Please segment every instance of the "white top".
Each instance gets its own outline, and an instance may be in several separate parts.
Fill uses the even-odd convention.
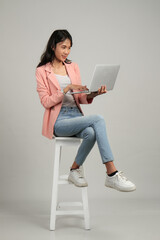
[[[72,107],[77,106],[76,102],[75,101],[74,96],[70,94],[67,94],[71,92],[71,90],[69,90],[64,96],[62,104],[62,106],[68,106]],[[68,75],[61,75],[55,74],[61,88],[62,93],[63,91],[63,90],[67,85],[71,84],[71,81]]]

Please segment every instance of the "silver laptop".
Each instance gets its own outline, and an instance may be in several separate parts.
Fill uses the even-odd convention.
[[[92,80],[89,90],[85,90],[81,91],[70,92],[70,94],[83,93],[97,92],[100,87],[106,85],[107,92],[108,90],[112,90],[113,88],[114,87],[118,72],[119,72],[120,65],[96,64],[95,68],[93,73]]]

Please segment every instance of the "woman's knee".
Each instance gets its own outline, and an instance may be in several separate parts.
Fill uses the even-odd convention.
[[[102,115],[98,114],[94,115],[93,116],[96,121],[105,121],[104,117]]]
[[[95,140],[96,138],[95,132],[93,128],[91,127],[87,127],[87,128],[83,130],[83,134],[84,138],[86,138],[90,140]]]

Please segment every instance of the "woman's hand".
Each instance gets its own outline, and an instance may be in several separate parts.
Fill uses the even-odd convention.
[[[87,99],[93,98],[99,95],[103,94],[107,92],[106,86],[104,85],[105,86],[101,86],[101,88],[99,88],[97,92],[91,92],[91,93],[87,95]]]
[[[73,84],[69,84],[66,88],[65,87],[63,91],[66,93],[70,90],[77,90],[81,91],[85,90],[89,90],[86,86],[85,84],[85,86]]]
[[[85,86],[87,85],[84,86],[80,85],[70,84],[69,87],[70,90],[80,90],[78,91],[86,90],[90,90]]]
[[[96,95],[100,95],[103,94],[107,92],[106,85],[102,86],[100,86],[102,87],[98,89],[98,94]]]

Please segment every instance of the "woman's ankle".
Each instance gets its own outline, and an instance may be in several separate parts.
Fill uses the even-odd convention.
[[[80,168],[79,167],[79,166],[74,160],[74,163],[72,165],[71,170],[74,169]]]
[[[114,165],[113,161],[108,161],[110,162],[106,162],[105,164],[107,172],[107,174],[111,174],[116,171],[117,171],[116,167]]]

